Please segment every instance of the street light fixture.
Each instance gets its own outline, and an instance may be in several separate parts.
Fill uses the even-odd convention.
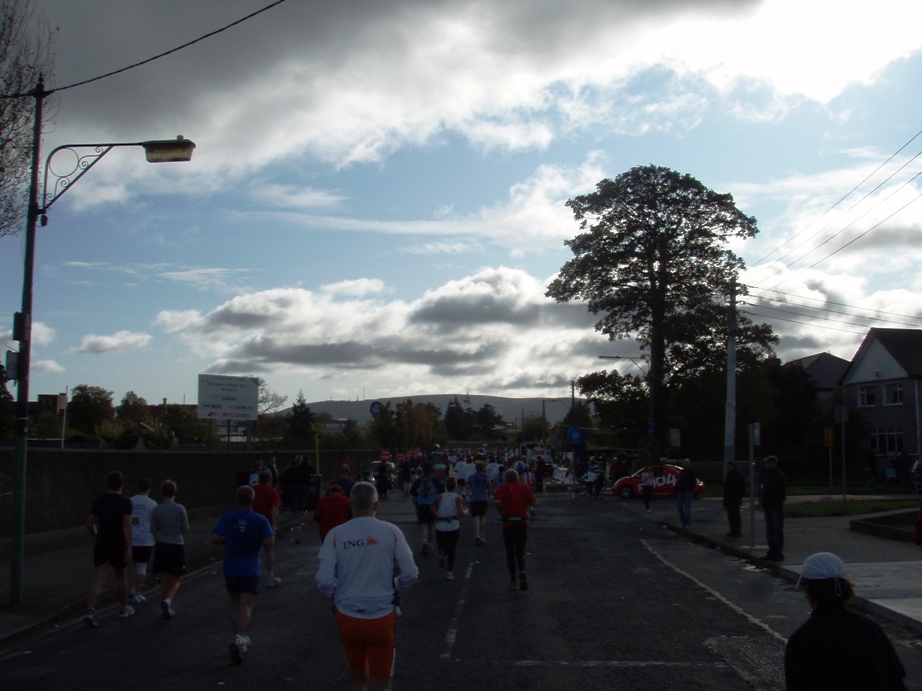
[[[25,525],[29,388],[31,350],[34,256],[36,228],[40,218],[43,228],[47,223],[47,211],[56,200],[113,148],[139,146],[145,149],[147,160],[152,163],[190,161],[195,143],[180,136],[174,140],[64,145],[53,150],[46,159],[43,185],[39,204],[38,178],[44,97],[48,94],[41,76],[34,91],[35,111],[24,258],[22,310],[14,315],[13,339],[20,343],[16,369],[17,391],[17,416],[15,436],[15,461],[13,485],[13,508],[11,540],[10,606],[21,603]],[[64,174],[54,173],[51,163],[55,155],[63,151],[70,151],[75,157],[72,167]]]

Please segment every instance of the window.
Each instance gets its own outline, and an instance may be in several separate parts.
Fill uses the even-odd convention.
[[[901,383],[884,384],[884,405],[903,405],[903,389]]]
[[[876,405],[876,385],[868,385],[866,386],[860,386],[858,390],[858,407],[872,407]]]
[[[873,430],[870,435],[870,447],[871,451],[881,454],[888,453],[895,453],[903,450],[903,429],[898,427],[896,428],[880,428]]]

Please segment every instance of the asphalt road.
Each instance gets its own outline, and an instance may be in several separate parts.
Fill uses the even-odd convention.
[[[643,519],[620,500],[609,497],[598,500],[568,495],[545,495],[529,531],[528,556],[529,591],[508,592],[500,525],[491,511],[485,546],[473,547],[470,521],[464,522],[454,581],[446,581],[434,557],[419,558],[420,582],[405,596],[398,626],[394,688],[477,691],[491,689],[783,689],[782,662],[784,640],[809,614],[803,595],[786,582],[715,551],[697,545]],[[185,579],[174,605],[178,617],[164,623],[154,592],[131,619],[118,619],[114,608],[100,613],[100,628],[88,631],[78,618],[14,640],[0,650],[0,677],[4,689],[93,689],[125,684],[136,688],[277,690],[348,688],[348,678],[330,602],[320,597],[314,582],[319,542],[315,526],[308,524],[281,537],[276,548],[276,573],[285,580],[280,587],[259,593],[251,627],[252,645],[243,665],[231,666],[227,646],[232,639],[228,601],[218,564]],[[922,678],[922,651],[910,635],[892,627],[887,628],[909,673],[910,689]],[[400,524],[415,550],[420,543],[409,501],[394,499],[383,502],[379,517]]]

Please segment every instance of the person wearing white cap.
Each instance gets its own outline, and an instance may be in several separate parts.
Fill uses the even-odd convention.
[[[786,687],[789,691],[809,690],[866,691],[907,689],[904,683],[905,670],[883,629],[869,618],[846,606],[854,594],[853,586],[846,578],[846,569],[840,558],[828,551],[810,555],[804,562],[798,587],[802,584],[813,610],[809,619],[791,635],[786,646],[784,660]]]

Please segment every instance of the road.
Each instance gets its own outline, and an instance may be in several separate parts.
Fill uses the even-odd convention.
[[[639,516],[635,506],[607,496],[599,500],[568,495],[544,495],[529,532],[528,557],[529,591],[509,593],[499,523],[491,512],[486,546],[473,547],[470,523],[464,523],[454,581],[446,581],[434,557],[418,558],[420,582],[405,597],[397,631],[395,688],[477,691],[492,689],[783,689],[782,663],[784,640],[810,613],[806,600],[790,584],[718,552],[697,545]],[[218,563],[185,579],[175,603],[176,619],[162,622],[156,593],[129,620],[118,619],[114,609],[101,612],[99,629],[86,630],[79,617],[11,641],[0,648],[0,675],[4,689],[100,689],[122,682],[138,688],[299,690],[349,688],[330,603],[319,595],[314,584],[319,542],[314,524],[307,524],[279,538],[275,572],[285,580],[279,588],[261,591],[254,609],[250,651],[242,665],[231,666],[226,645],[232,640],[228,603]],[[414,550],[420,544],[409,501],[401,499],[384,500],[378,516],[402,526]],[[916,689],[922,673],[922,651],[909,634],[887,627]]]

